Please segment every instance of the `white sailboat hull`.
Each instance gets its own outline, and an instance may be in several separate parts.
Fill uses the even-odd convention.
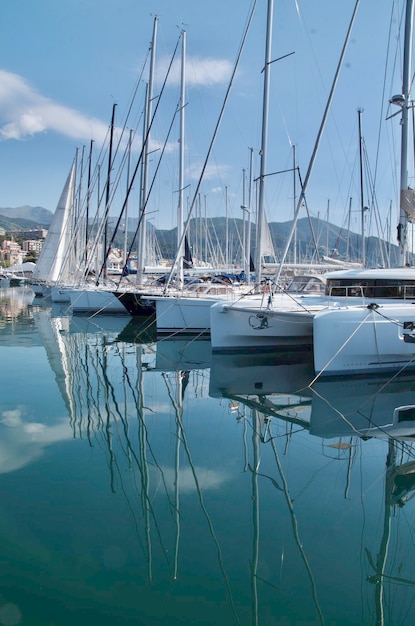
[[[129,315],[123,304],[119,300],[112,292],[101,289],[71,289],[69,293],[71,307],[73,314],[84,315],[97,313],[108,314],[120,314]]]
[[[50,297],[51,295],[51,288],[48,284],[40,282],[31,281],[30,284],[31,289],[34,291],[36,297],[45,298]]]
[[[70,303],[70,293],[72,290],[72,288],[62,286],[52,285],[51,288],[51,298],[52,302],[57,303]]]
[[[397,371],[402,368],[415,369],[415,335],[411,325],[415,325],[415,306],[411,304],[382,304],[384,305],[344,307],[329,309],[319,312],[314,316],[313,329],[314,340],[313,344],[315,373],[322,375],[335,375]]]
[[[227,301],[233,297],[235,298],[243,294],[240,287],[231,287],[212,284],[196,286],[184,292],[178,292],[160,296],[150,294],[147,299],[155,303],[156,311],[156,324],[158,333],[210,334],[210,308],[218,302]]]
[[[199,299],[194,297],[188,298],[180,296],[169,296],[153,297],[152,295],[151,300],[155,302],[156,310],[156,320],[157,332],[162,334],[170,333],[208,334],[210,331],[210,308],[217,300],[203,298]]]

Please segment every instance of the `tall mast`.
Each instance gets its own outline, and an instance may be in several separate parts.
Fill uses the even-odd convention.
[[[264,71],[263,102],[262,125],[262,131],[260,161],[259,192],[257,219],[257,234],[255,272],[256,274],[256,286],[258,287],[261,281],[262,239],[265,218],[264,199],[264,183],[266,168],[266,158],[268,125],[269,93],[271,54],[272,22],[273,18],[273,0],[268,0],[267,23],[266,45]]]
[[[293,195],[294,211],[293,215],[295,216],[296,200],[297,191],[296,190],[296,179],[297,175],[296,156],[296,146],[294,145],[292,146],[293,154]],[[297,258],[297,249],[298,245],[297,238],[297,229],[296,227],[294,232],[293,253],[293,263],[296,264],[298,259]]]
[[[411,61],[414,11],[414,0],[407,0],[406,8],[404,50],[402,93],[403,98],[402,105],[401,130],[401,161],[400,184],[400,217],[398,227],[399,257],[399,265],[405,267],[408,263],[408,217],[405,207],[408,188],[408,160],[409,118],[410,96],[411,72]]]
[[[305,201],[305,195],[308,184],[314,165],[318,150],[325,126],[333,97],[344,58],[359,4],[361,0],[356,0],[352,16],[335,74],[328,99],[318,133],[309,165],[304,181],[302,184],[301,192],[297,203],[292,226],[280,263],[273,281],[277,284],[280,277],[283,265],[286,259],[288,250],[291,243],[294,231],[296,227],[299,212]]]
[[[128,238],[128,192],[130,185],[131,154],[132,146],[133,135],[133,131],[131,128],[129,134],[128,148],[127,171],[127,184],[126,193],[125,216],[124,240],[123,263],[124,269],[127,269],[128,259],[127,260]]]
[[[104,280],[107,276],[107,263],[108,227],[108,219],[110,195],[112,163],[113,136],[114,134],[114,126],[116,103],[113,104],[112,113],[110,131],[109,152],[108,159],[108,163],[106,187],[105,209],[104,216],[104,231],[103,254],[103,261],[104,265],[103,270]]]
[[[179,251],[178,280],[179,288],[182,288],[184,283],[183,268],[184,246],[183,238],[184,222],[184,138],[185,126],[184,122],[185,96],[185,67],[186,45],[186,31],[182,30],[182,35],[181,75],[180,110],[180,127],[179,150],[179,195],[177,225],[177,239]]]
[[[141,203],[140,212],[140,229],[138,246],[139,250],[137,261],[137,283],[141,284],[143,280],[144,268],[146,252],[146,219],[145,212],[147,193],[148,166],[150,146],[150,129],[152,118],[153,85],[156,43],[157,30],[158,22],[157,15],[154,19],[152,43],[151,44],[151,52],[148,87],[146,113],[147,126],[145,135],[146,139],[146,143],[144,151],[142,174]]]
[[[88,162],[88,178],[87,189],[86,208],[85,231],[85,266],[88,267],[89,258],[88,257],[88,251],[89,229],[89,217],[90,209],[91,187],[91,175],[92,157],[93,141],[91,138],[90,145],[89,155]]]
[[[360,180],[361,221],[362,252],[361,257],[362,266],[365,267],[366,263],[366,254],[364,221],[365,213],[364,201],[363,178],[363,147],[362,124],[362,116],[363,110],[358,108],[358,117],[359,139],[359,158]]]

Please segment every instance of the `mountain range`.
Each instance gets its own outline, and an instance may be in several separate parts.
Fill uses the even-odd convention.
[[[50,225],[53,215],[51,211],[39,206],[33,207],[25,204],[24,206],[12,208],[8,207],[4,208],[0,208],[0,227],[8,231],[11,230],[28,229],[32,228],[34,229],[42,227],[46,228]]]
[[[333,256],[341,260],[360,261],[362,254],[362,235],[341,228],[331,223],[313,218],[300,218],[297,224],[297,260],[320,258],[324,255]],[[190,223],[188,237],[192,249],[199,257],[201,252],[209,248],[214,249],[220,248],[224,251],[226,239],[230,253],[230,260],[236,260],[240,254],[243,236],[243,221],[239,218],[229,220],[227,225],[224,216],[205,220],[201,218],[193,218]],[[11,208],[0,208],[0,227],[7,231],[15,231],[49,227],[53,216],[52,212],[42,207],[25,206]],[[376,237],[365,237],[367,265],[373,266],[386,264],[380,250],[390,250],[390,265],[396,265],[398,248]],[[169,230],[154,229],[161,256],[165,258],[174,258],[177,245],[177,227]],[[269,229],[277,258],[281,258],[293,221],[269,223]],[[128,239],[130,243],[137,228],[137,219],[128,219]],[[124,244],[124,235],[120,233],[114,237],[113,246],[122,248]],[[251,251],[254,256],[255,236],[255,224],[251,224]],[[115,224],[117,218],[110,218],[110,227]],[[209,234],[205,236],[206,226]],[[291,261],[293,256],[291,251]]]

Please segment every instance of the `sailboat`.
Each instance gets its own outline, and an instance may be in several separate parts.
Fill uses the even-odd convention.
[[[213,280],[203,284],[197,282],[191,285],[184,285],[183,276],[183,260],[186,255],[184,246],[187,229],[190,223],[190,218],[198,196],[201,182],[214,142],[236,72],[248,30],[254,13],[252,8],[238,53],[214,135],[211,141],[209,149],[189,211],[186,224],[183,224],[183,196],[182,192],[184,188],[182,163],[184,146],[183,135],[184,126],[183,121],[185,101],[184,95],[185,77],[185,57],[184,32],[183,35],[180,113],[181,111],[181,137],[180,141],[181,153],[180,159],[181,167],[180,194],[178,212],[178,250],[163,294],[150,294],[141,298],[155,304],[157,332],[161,334],[181,333],[188,334],[210,334],[210,307],[218,301],[239,297],[248,290],[239,283],[231,284],[220,283]],[[171,288],[174,271],[177,271],[178,285]]]
[[[46,237],[32,276],[31,286],[37,297],[41,297],[50,296],[51,287],[56,284],[57,280],[60,278],[67,255],[72,235],[74,203],[74,195],[75,163],[72,164]]]
[[[210,309],[210,321],[212,348],[216,351],[284,348],[288,345],[307,346],[312,344],[313,318],[318,311],[327,308],[327,299],[321,284],[325,278],[314,278],[309,282],[310,291],[303,285],[298,294],[295,293],[295,284],[287,294],[280,279],[283,260],[274,280],[261,285],[260,275],[261,259],[261,246],[258,246],[256,266],[257,276],[257,289],[265,290],[268,297],[264,298],[262,294],[246,297],[233,302],[220,302]],[[268,6],[268,17],[267,40],[264,74],[264,86],[260,183],[257,225],[259,232],[258,242],[262,242],[262,233],[265,221],[264,210],[264,188],[266,173],[267,130],[269,87],[269,69],[272,62],[270,51],[272,11],[272,2]],[[357,8],[356,4],[347,33],[329,97],[317,137],[313,153],[297,206],[294,224],[304,200],[306,187],[310,176],[331,103],[349,39]],[[286,251],[283,256],[284,261],[286,255]],[[313,291],[317,289],[318,295]]]
[[[411,62],[413,34],[414,0],[407,0],[406,5],[402,94],[391,99],[391,104],[399,104],[401,117],[401,137],[400,218],[398,228],[398,238],[400,249],[400,267],[393,270],[373,269],[371,277],[374,285],[377,278],[382,279],[389,272],[389,289],[393,294],[389,303],[379,302],[374,299],[368,302],[364,301],[358,306],[348,306],[336,307],[321,311],[314,316],[313,324],[314,342],[314,360],[316,373],[320,376],[394,371],[415,368],[415,269],[408,266],[407,232],[408,222],[413,220],[414,192],[408,186],[409,110],[412,106],[410,93],[412,77]],[[359,274],[351,271],[349,277],[349,286],[354,281],[356,287],[365,293]]]

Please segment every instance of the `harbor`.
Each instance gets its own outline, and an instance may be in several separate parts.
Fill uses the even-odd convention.
[[[1,553],[2,561],[0,621],[5,624],[125,624],[129,623],[292,624],[412,624],[415,614],[412,589],[414,584],[413,527],[415,376],[322,380],[313,386],[313,367],[307,354],[212,355],[209,339],[147,338],[140,323],[129,316],[80,317],[63,315],[57,308],[36,303],[29,287],[0,288],[0,346],[2,455],[0,479],[3,502]]]
[[[83,0],[82,7],[29,5],[5,7],[2,46],[0,225],[0,528],[0,626],[222,626],[412,626],[415,621],[415,318],[413,44],[415,1],[322,3],[230,0],[225,13],[220,3],[160,2],[148,16],[137,4],[128,13],[104,0],[99,12],[91,0]]]

